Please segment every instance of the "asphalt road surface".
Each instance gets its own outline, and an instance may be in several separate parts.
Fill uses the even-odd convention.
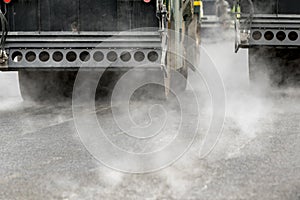
[[[170,166],[154,173],[144,174],[128,174],[119,172],[106,167],[90,155],[80,140],[74,124],[71,106],[71,102],[55,103],[46,106],[24,103],[19,94],[17,83],[17,75],[13,73],[1,73],[0,102],[0,199],[125,199],[187,199],[220,200],[261,199],[300,200],[300,90],[295,88],[281,89],[271,89],[264,85],[249,89],[247,79],[247,51],[242,51],[237,54],[233,54],[233,41],[219,41],[215,43],[204,43],[204,47],[215,63],[224,80],[227,97],[226,107],[227,111],[223,133],[213,152],[206,158],[200,159],[198,155],[200,137],[182,158]],[[97,104],[97,115],[111,135],[116,135],[115,142],[126,147],[133,147],[122,140],[118,139],[118,131],[111,121],[109,102],[102,101]],[[210,104],[203,101],[201,105],[202,125],[199,134],[207,128],[207,123],[210,118]],[[196,92],[202,92],[201,81],[191,73],[191,82],[196,88]],[[133,107],[133,113],[143,110],[145,102],[134,102]],[[186,98],[187,103],[191,94],[191,89],[187,89]],[[141,146],[135,146],[135,151],[141,150]]]

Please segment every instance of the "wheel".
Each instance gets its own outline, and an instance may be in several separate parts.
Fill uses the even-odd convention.
[[[145,85],[142,86],[135,91],[133,95],[133,99],[140,100],[146,100],[150,99],[157,100],[165,100],[166,96],[165,97],[164,78],[164,72],[160,69],[156,69],[158,70],[135,70],[133,74],[135,74],[136,79],[136,81],[142,80],[146,80],[149,82],[153,82],[153,83]],[[133,82],[134,80],[135,78],[133,78]]]
[[[249,51],[249,75],[250,83],[252,84],[259,85],[278,86],[282,81],[282,64],[283,64],[281,60],[277,55],[277,49],[273,48],[261,47],[258,47],[254,48],[250,48]]]
[[[76,77],[77,72],[59,71],[27,71],[19,71],[19,82],[20,90],[22,97],[25,101],[33,101],[38,102],[51,101],[55,101],[60,100],[71,97],[73,89],[73,85]]]
[[[115,85],[118,81],[124,72],[125,71],[119,71],[117,70],[115,71],[111,69],[106,69],[103,73],[99,81],[95,96],[97,100],[105,98],[110,97],[113,91]],[[90,73],[94,73],[92,72],[87,72]]]
[[[271,47],[258,47],[249,49],[249,72],[250,82],[256,84],[266,84],[277,87],[280,86],[299,85],[300,80],[299,79],[300,70],[299,69],[299,60],[300,49],[294,49],[282,48],[282,49]]]
[[[286,87],[287,86],[295,86],[299,87],[300,83],[300,65],[299,67],[300,59],[299,57],[300,53],[300,48],[297,48],[293,49],[283,49],[279,50],[278,55],[283,61],[281,62],[283,63],[282,68],[282,80],[280,84],[280,86]]]

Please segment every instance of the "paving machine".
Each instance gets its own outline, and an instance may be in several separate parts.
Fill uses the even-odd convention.
[[[201,17],[201,32],[209,36],[213,35],[215,37],[220,37],[220,31],[223,31],[228,29],[231,27],[232,21],[230,14],[230,5],[228,1],[222,0],[202,0],[203,9],[203,13]]]
[[[250,80],[254,83],[267,83],[276,86],[299,85],[300,79],[300,2],[297,0],[236,0],[234,8],[235,10],[235,27],[236,33],[235,46],[236,52],[241,48],[245,48],[249,49],[249,74]]]
[[[135,67],[149,75],[154,71],[158,71],[160,75],[163,74],[164,79],[172,80],[170,69],[177,70],[187,78],[187,66],[182,59],[174,58],[167,53],[170,46],[173,51],[184,52],[183,37],[177,37],[170,39],[168,29],[183,33],[187,32],[194,19],[194,0],[68,0],[0,0],[0,14],[2,34],[1,39],[0,71],[18,71],[21,94],[25,100],[39,100],[51,97],[70,96],[72,92],[72,87],[79,68],[84,67],[88,70],[106,70],[114,72],[124,71]],[[180,83],[180,89],[185,88],[185,83]],[[108,75],[105,79],[109,81],[113,78]],[[191,28],[190,34],[195,29]],[[150,29],[144,27],[152,27]]]

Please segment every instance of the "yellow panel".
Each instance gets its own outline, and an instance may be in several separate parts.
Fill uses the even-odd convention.
[[[202,6],[202,2],[200,1],[194,1],[194,6]]]

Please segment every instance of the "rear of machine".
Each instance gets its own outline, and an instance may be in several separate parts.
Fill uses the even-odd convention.
[[[159,20],[156,15],[156,2],[152,1],[148,3],[142,1],[114,0],[89,0],[85,1],[75,0],[67,0],[63,1],[55,0],[14,0],[7,4],[1,3],[6,13],[9,32],[5,43],[5,47],[10,56],[6,66],[7,70],[15,70],[33,68],[77,68],[83,66],[102,67],[116,60],[122,52],[128,52],[142,54],[146,57],[150,53],[159,55],[160,43],[160,36],[157,31],[159,28]],[[157,30],[147,31],[142,32],[134,30],[141,27],[157,27]],[[130,66],[139,61],[133,60],[127,63]],[[119,34],[119,31],[124,31],[133,30],[127,33]],[[106,45],[99,45],[104,41]],[[150,62],[146,58],[143,62]],[[110,42],[111,36],[115,38]],[[136,48],[136,52],[131,50]],[[152,60],[159,61],[158,58]]]
[[[292,82],[298,84],[300,82],[299,75],[300,69],[299,65],[300,45],[299,29],[300,25],[300,2],[296,0],[241,0],[236,2],[237,11],[242,11],[240,12],[236,12],[236,52],[240,48],[249,48],[249,66],[250,78],[253,82],[270,80],[272,85],[286,85],[286,83]]]
[[[231,6],[228,1],[224,0],[204,0],[202,1],[203,7],[203,15],[201,18],[201,30],[204,34],[209,36],[214,35],[214,37],[221,37],[220,30],[221,32],[230,28],[232,24],[232,20],[230,14],[230,6]]]
[[[182,61],[168,66],[166,51],[170,45],[167,39],[168,27],[182,33],[184,27],[184,15],[188,15],[193,19],[193,0],[168,1],[160,0],[83,0],[0,0],[2,32],[1,47],[2,45],[0,71],[19,71],[20,86],[23,96],[31,90],[27,86],[40,85],[54,75],[55,79],[48,81],[53,83],[68,80],[59,87],[67,87],[68,83],[73,81],[78,68],[83,67],[90,69],[104,69],[111,68],[115,70],[119,70],[137,67],[144,69],[160,69],[163,73],[169,67],[176,69],[186,69]],[[171,42],[176,43],[175,51],[183,51],[181,38],[177,38]],[[38,77],[44,77],[41,81],[37,83]]]

